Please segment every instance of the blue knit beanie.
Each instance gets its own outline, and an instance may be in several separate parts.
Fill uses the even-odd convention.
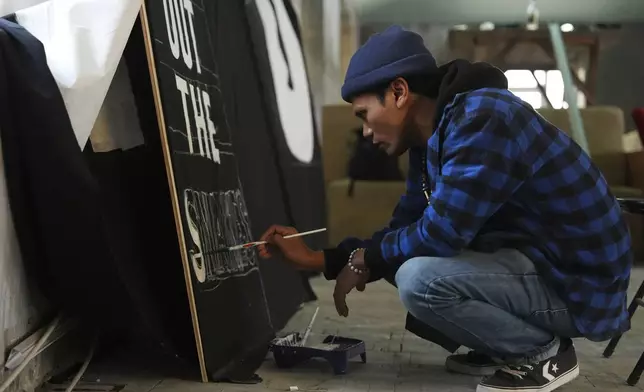
[[[437,69],[436,61],[425,45],[421,36],[416,33],[406,30],[399,26],[394,25],[382,32],[372,35],[365,44],[361,46],[351,58],[341,91],[342,98],[348,102],[355,96],[372,88],[388,82],[398,77],[422,73],[429,73]]]

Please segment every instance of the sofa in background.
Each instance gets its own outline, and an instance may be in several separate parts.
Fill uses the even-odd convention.
[[[350,130],[361,125],[361,121],[354,116],[350,105],[328,105],[323,108],[322,129],[322,149],[327,201],[329,240],[331,245],[336,245],[339,241],[348,236],[367,237],[388,223],[395,205],[405,190],[405,183],[401,181],[384,182],[376,181],[356,181],[352,197],[348,195],[349,180],[347,176],[347,166],[351,153],[352,134]],[[627,159],[623,143],[625,129],[623,112],[619,108],[607,106],[596,106],[580,110],[591,157],[602,172],[616,197],[644,197],[643,189],[629,185],[633,182],[628,177]],[[570,126],[567,110],[543,109],[538,112],[552,123],[564,131],[569,132]],[[638,260],[644,247],[642,224],[640,218],[628,217],[632,236],[639,239],[633,243]],[[408,166],[408,158],[406,154],[400,157],[401,171],[406,174]]]

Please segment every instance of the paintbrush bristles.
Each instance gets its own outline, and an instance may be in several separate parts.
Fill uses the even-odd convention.
[[[286,346],[290,347],[295,346],[300,346],[300,341],[296,333],[292,333],[282,338],[279,338],[274,341],[274,344],[280,346]]]

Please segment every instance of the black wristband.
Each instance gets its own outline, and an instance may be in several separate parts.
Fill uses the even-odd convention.
[[[366,249],[364,255],[365,267],[375,276],[385,276],[388,268],[388,264],[387,263],[382,256],[379,244],[375,244],[370,247]]]
[[[327,280],[334,280],[346,264],[350,253],[344,250],[337,248],[329,248],[323,250],[325,266],[324,271],[324,275]]]

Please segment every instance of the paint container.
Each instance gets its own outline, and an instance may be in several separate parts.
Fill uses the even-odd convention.
[[[362,340],[331,335],[329,335],[320,343],[315,343],[305,346],[301,345],[302,341],[302,337],[300,333],[293,333],[284,337],[275,339],[271,343],[270,350],[272,351],[277,367],[282,368],[290,368],[299,364],[312,358],[318,358],[325,359],[332,367],[335,374],[346,374],[348,366],[349,359],[359,355],[361,359],[362,363],[366,363],[366,351],[364,342]]]

